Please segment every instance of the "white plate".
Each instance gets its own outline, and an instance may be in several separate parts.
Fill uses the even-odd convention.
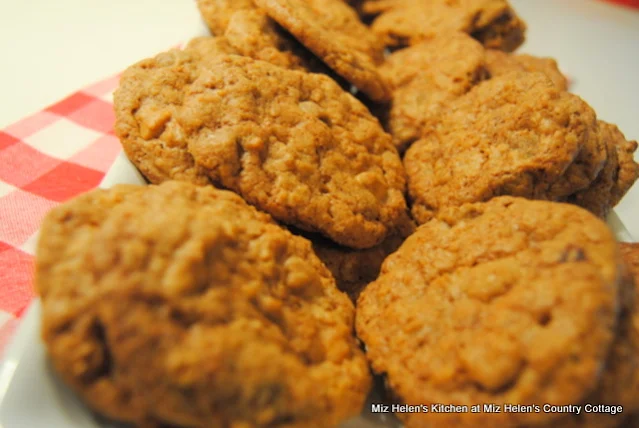
[[[48,364],[44,347],[40,339],[40,304],[37,299],[30,307],[21,323],[0,367],[0,428],[104,428],[112,425],[99,422],[89,410],[56,378]],[[105,177],[100,187],[107,188],[119,183],[144,184],[144,179],[124,155],[120,154],[113,166]],[[370,414],[371,403],[376,399],[371,397],[362,416],[344,424],[343,428],[375,428],[400,426],[397,421],[388,415]],[[614,213],[608,221],[620,241],[632,241],[631,236]]]

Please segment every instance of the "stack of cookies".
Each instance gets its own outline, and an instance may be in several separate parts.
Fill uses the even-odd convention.
[[[37,288],[43,300],[43,334],[54,366],[64,380],[99,414],[138,426],[217,427],[333,427],[360,413],[371,386],[369,363],[375,373],[386,376],[389,400],[412,405],[501,403],[522,404],[622,403],[630,412],[639,412],[635,285],[623,264],[616,241],[602,220],[639,176],[633,153],[637,147],[614,126],[599,120],[585,101],[567,91],[567,82],[552,59],[510,53],[523,43],[526,26],[505,0],[198,0],[198,6],[212,34],[133,65],[123,75],[115,96],[116,132],[128,157],[150,182],[150,187],[124,186],[89,193],[54,210],[43,224],[37,259]],[[407,427],[474,426],[478,424],[614,426],[626,419],[599,415],[580,419],[536,412],[529,414],[400,414]]]

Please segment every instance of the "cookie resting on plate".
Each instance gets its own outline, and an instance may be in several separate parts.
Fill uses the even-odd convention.
[[[398,402],[414,405],[445,403],[470,406],[478,403],[515,404],[529,405],[543,403],[562,405],[581,403],[597,386],[616,333],[621,279],[621,259],[615,238],[605,223],[587,211],[573,205],[501,196],[485,203],[468,204],[446,210],[421,227],[383,264],[380,276],[361,293],[357,303],[356,327],[374,371],[385,376],[392,394]],[[529,426],[552,421],[558,414],[539,412],[469,413],[423,413],[398,415],[408,428],[428,426]]]
[[[214,183],[238,193],[251,204],[267,212],[280,221],[310,232],[319,232],[340,244],[354,248],[369,248],[382,242],[407,212],[404,198],[405,176],[403,166],[389,136],[363,105],[331,79],[323,75],[283,69],[264,62],[236,56],[229,56],[202,71],[197,81],[186,90],[184,103],[177,116],[195,163],[204,169]]]
[[[478,202],[502,195],[520,196],[535,199],[558,200],[588,187],[602,169],[606,156],[605,144],[600,140],[594,111],[577,96],[557,89],[548,77],[540,73],[513,72],[480,83],[469,92],[449,103],[446,113],[440,116],[435,129],[408,149],[404,159],[409,185],[413,216],[418,223],[425,223],[440,209],[469,202]]]
[[[309,242],[286,231],[231,192],[181,182],[167,182],[157,186],[118,186],[110,190],[96,190],[55,208],[44,220],[37,251],[36,284],[43,303],[42,334],[53,366],[63,379],[89,406],[110,419],[142,425],[197,427],[332,427],[360,412],[371,384],[368,366],[353,332],[354,308],[348,297],[337,289],[329,270],[316,258]]]
[[[201,69],[217,61],[221,56],[230,54],[241,55],[263,60],[285,68],[316,71],[326,69],[323,65],[294,40],[282,37],[275,23],[263,14],[256,11],[248,10],[235,13],[228,28],[227,36],[213,37],[198,37],[191,40],[183,51],[174,49],[134,64],[123,73],[119,86],[114,95],[114,106],[116,118],[115,131],[128,157],[149,181],[156,184],[173,179],[208,185],[209,180],[199,167],[193,163],[192,157],[188,152],[184,133],[174,119],[176,111],[181,107],[185,91],[200,73]]]

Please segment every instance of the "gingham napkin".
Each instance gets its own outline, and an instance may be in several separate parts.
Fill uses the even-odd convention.
[[[0,359],[22,313],[34,296],[33,285],[33,256],[36,242],[35,234],[43,217],[49,210],[62,202],[97,187],[122,148],[113,132],[114,116],[111,96],[118,85],[119,76],[114,76],[75,93],[61,101],[0,131]]]

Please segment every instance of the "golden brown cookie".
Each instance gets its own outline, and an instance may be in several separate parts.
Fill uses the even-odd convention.
[[[116,115],[115,131],[128,157],[150,182],[157,184],[170,179],[192,182],[198,184],[208,184],[209,180],[199,167],[194,164],[192,157],[188,152],[184,134],[173,118],[182,103],[184,92],[199,74],[202,67],[207,67],[218,60],[220,56],[230,54],[242,55],[264,60],[285,68],[319,71],[324,70],[317,60],[293,39],[286,37],[275,23],[263,14],[255,11],[238,11],[228,25],[227,37],[200,37],[192,39],[187,45],[184,51],[172,50],[142,61],[128,68],[122,75],[119,87],[114,96],[114,107]]]
[[[214,182],[238,193],[249,202],[283,222],[311,232],[319,232],[340,244],[355,248],[367,248],[380,244],[397,225],[406,210],[403,194],[405,183],[404,169],[390,137],[362,104],[326,76],[288,70],[263,62],[235,56],[230,56],[203,71],[198,81],[187,90],[185,104],[178,117],[189,142],[189,151]]]
[[[353,84],[374,101],[388,101],[391,96],[390,88],[378,72],[377,67],[383,58],[383,49],[377,38],[359,19],[356,11],[341,0],[256,0],[256,4],[263,8],[269,15],[337,73]]]
[[[413,405],[451,403],[470,406],[478,403],[515,404],[577,404],[596,387],[614,337],[619,296],[620,256],[615,239],[605,223],[583,209],[572,205],[500,196],[486,203],[470,204],[447,210],[421,227],[383,264],[380,276],[363,291],[357,302],[356,327],[374,371],[385,376],[394,396],[402,403]],[[400,415],[407,428],[429,426],[515,426],[542,423],[556,416],[548,413],[467,413],[421,413]]]
[[[488,48],[504,50],[508,52],[513,51],[524,42],[526,25],[516,14],[506,0],[419,0],[368,0],[363,7],[364,13],[379,15],[372,24],[372,30],[382,38],[387,46],[404,46],[417,43],[422,40],[431,38],[443,33],[458,31],[467,33]]]
[[[492,77],[496,77],[513,71],[536,72],[540,72],[548,76],[559,89],[564,90],[568,90],[568,82],[566,78],[559,69],[555,59],[546,57],[540,57],[524,54],[509,54],[502,51],[492,49],[488,49],[485,54],[486,62],[486,68]]]
[[[484,49],[479,43],[464,33],[455,33],[448,35],[443,35],[396,52],[392,54],[380,69],[382,73],[393,86],[393,99],[386,126],[398,150],[403,151],[415,141],[430,130],[437,122],[437,118],[450,101],[466,93],[479,81],[486,77]]]
[[[292,427],[332,426],[360,412],[370,386],[369,368],[353,334],[353,304],[337,289],[330,273],[313,253],[310,242],[287,232],[231,192],[186,183],[168,182],[158,186],[140,187],[130,186],[91,192],[53,210],[44,221],[37,253],[37,287],[43,302],[43,336],[53,365],[62,378],[95,410],[115,420],[137,424],[150,420],[166,426]]]
[[[363,289],[378,277],[383,261],[399,247],[415,230],[415,223],[407,216],[402,222],[398,230],[394,232],[380,244],[369,249],[361,250],[355,250],[338,245],[327,239],[315,234],[306,236],[312,243],[314,251],[320,260],[326,265],[333,275],[339,289],[347,293],[354,303]]]
[[[220,36],[224,34],[234,13],[238,11],[253,10],[258,10],[252,0],[197,0],[197,5],[203,19],[209,28],[212,34]]]
[[[116,119],[115,131],[129,159],[151,183],[159,183],[171,179],[186,181],[206,185],[209,181],[203,169],[195,164],[192,157],[187,150],[187,143],[183,130],[175,120],[176,111],[182,104],[185,90],[198,76],[203,52],[214,52],[218,43],[211,39],[211,43],[198,44],[197,51],[188,51],[172,50],[142,61],[128,68],[122,75],[119,86],[114,95],[114,107]]]
[[[547,77],[539,73],[510,73],[478,84],[470,92],[450,103],[446,114],[440,116],[436,129],[410,147],[404,159],[409,185],[413,216],[419,224],[429,220],[436,211],[448,206],[458,206],[464,203],[484,201],[498,195],[508,195],[539,199],[557,200],[587,187],[601,170],[605,156],[605,147],[598,138],[595,115],[591,108],[577,96],[558,90]]]

